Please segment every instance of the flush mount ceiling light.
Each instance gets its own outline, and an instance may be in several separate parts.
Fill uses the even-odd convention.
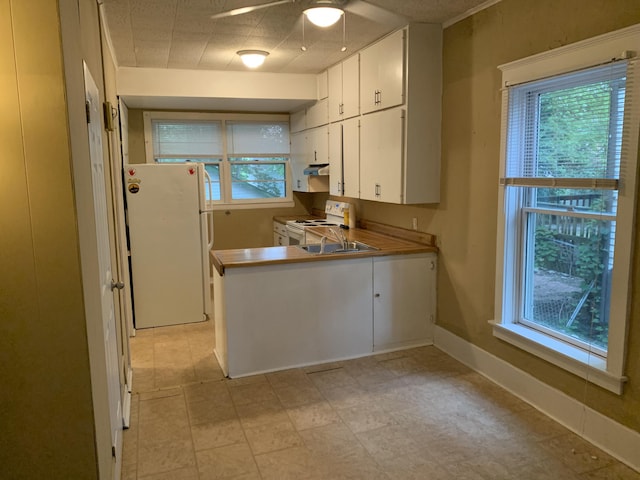
[[[328,6],[318,6],[316,7],[312,7],[307,9],[303,12],[310,22],[319,27],[328,27],[334,25],[341,17],[345,12],[340,8]]]
[[[259,50],[242,50],[237,52],[245,66],[249,68],[256,68],[260,66],[264,63],[265,59],[269,54],[268,52]]]

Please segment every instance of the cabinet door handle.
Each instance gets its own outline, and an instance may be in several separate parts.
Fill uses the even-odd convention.
[[[301,183],[300,179],[297,179],[297,188],[300,188],[301,187]]]
[[[375,183],[375,196],[378,197],[381,195],[381,188],[380,184]]]
[[[430,264],[430,269],[433,270],[435,269],[435,262],[431,261]]]
[[[378,104],[381,104],[382,102],[382,91],[380,91],[382,90],[378,91]]]
[[[342,193],[341,187],[341,183],[339,180],[337,183],[337,189],[338,193]]]
[[[376,298],[379,298],[380,297],[380,293],[378,293],[374,294],[375,299]]]

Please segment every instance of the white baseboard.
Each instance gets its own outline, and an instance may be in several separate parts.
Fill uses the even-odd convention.
[[[503,360],[436,325],[434,340],[434,346],[493,381],[583,438],[635,470],[640,472],[640,432],[635,431],[588,407],[577,400],[550,386]]]

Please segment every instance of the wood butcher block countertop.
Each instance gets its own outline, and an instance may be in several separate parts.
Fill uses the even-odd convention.
[[[399,228],[362,220],[361,228],[342,230],[348,241],[358,241],[377,248],[378,250],[349,253],[321,254],[309,253],[296,246],[281,246],[243,249],[211,250],[210,255],[214,266],[220,275],[224,275],[225,269],[291,263],[312,262],[342,259],[433,252],[438,252],[434,235]],[[308,230],[320,236],[328,236],[328,243],[335,242],[335,237],[328,227],[313,227]]]

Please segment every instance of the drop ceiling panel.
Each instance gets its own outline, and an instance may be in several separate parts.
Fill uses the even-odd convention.
[[[306,22],[305,39],[306,52],[302,52],[302,12],[309,0],[265,8],[246,14],[219,19],[210,19],[211,15],[236,8],[264,3],[271,0],[103,0],[106,23],[119,66],[166,68],[182,68],[228,70],[246,70],[235,54],[238,50],[256,48],[268,50],[270,54],[260,71],[288,73],[316,73],[337,62],[393,30],[395,27],[377,23],[349,12],[345,14],[347,52],[340,52],[343,40],[342,22],[324,31]],[[487,0],[365,0],[370,3],[406,17],[413,21],[439,23],[447,21],[483,4]]]

